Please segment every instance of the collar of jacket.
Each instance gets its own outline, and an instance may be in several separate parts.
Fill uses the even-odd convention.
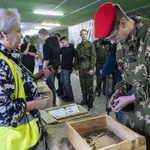
[[[0,51],[5,55],[10,58],[11,56],[11,52],[7,49],[0,43]]]
[[[136,26],[136,30],[135,34],[132,35],[134,36],[138,39],[149,27],[150,29],[150,20],[142,17],[137,16],[139,17],[133,18],[134,22],[135,20]]]
[[[87,40],[84,42],[83,41],[80,43],[84,45],[91,42]]]
[[[135,43],[133,42],[137,41],[138,38],[142,35],[143,35],[144,32],[149,28],[150,28],[150,20],[142,17],[137,16],[139,17],[132,18],[135,22],[135,31],[131,37],[124,43],[122,44],[125,45],[131,45],[131,43]]]

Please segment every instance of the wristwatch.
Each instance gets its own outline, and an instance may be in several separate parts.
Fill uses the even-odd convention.
[[[139,96],[137,92],[135,94],[134,92],[135,100],[135,101],[139,101]]]

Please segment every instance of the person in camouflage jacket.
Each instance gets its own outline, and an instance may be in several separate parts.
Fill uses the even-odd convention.
[[[96,60],[96,55],[95,48],[93,43],[87,40],[87,34],[88,34],[87,30],[83,29],[80,31],[80,35],[82,39],[82,42],[77,46],[76,51],[76,58],[75,62],[76,66],[76,74],[78,74],[79,72],[80,83],[83,96],[83,99],[80,104],[82,105],[86,104],[89,105],[89,102],[92,101],[93,89],[94,70],[94,68]],[[89,96],[88,98],[86,97]]]
[[[96,35],[100,38],[104,38],[108,40],[112,43],[118,43],[117,48],[117,56],[118,66],[120,70],[122,75],[122,79],[116,86],[116,91],[112,96],[110,102],[111,108],[116,112],[117,112],[130,106],[133,105],[133,109],[126,113],[126,125],[133,130],[142,135],[146,138],[147,149],[150,150],[150,20],[145,18],[139,17],[132,18],[128,17],[118,4],[109,3],[105,3],[100,7],[96,13],[95,20],[95,32],[98,32],[98,27],[96,23],[98,19],[102,13],[101,11],[103,8],[103,15],[101,16],[101,20],[108,20],[108,15],[107,18],[104,14],[105,9],[109,7],[113,14],[114,12],[114,16],[115,22],[111,26],[107,26],[107,28],[111,28],[110,32],[104,35],[101,31]],[[105,25],[101,25],[101,27]]]
[[[106,44],[103,40],[95,40],[93,43],[95,47],[96,51],[96,65],[95,63],[96,69],[96,82],[98,87],[98,85],[100,74],[100,70],[102,70],[104,65],[106,61],[106,59],[108,56],[108,51],[109,47],[107,42]],[[99,86],[97,92],[97,96],[99,97],[101,92],[102,90],[103,91],[103,95],[105,95],[106,87],[106,77],[103,77],[103,84],[102,88],[103,88],[101,91],[101,85]]]

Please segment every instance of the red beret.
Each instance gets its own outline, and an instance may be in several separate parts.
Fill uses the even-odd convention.
[[[114,4],[110,2],[108,2],[100,6],[98,10],[96,12],[94,17],[94,21],[95,35],[96,38],[103,38],[107,37],[110,33],[114,25],[116,17],[116,8]]]

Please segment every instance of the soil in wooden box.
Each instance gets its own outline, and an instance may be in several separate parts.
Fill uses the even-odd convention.
[[[91,131],[93,132],[83,134],[81,135],[84,140],[88,143],[90,147],[94,150],[106,147],[107,146],[114,144],[116,144],[122,141],[122,139],[121,139],[112,132],[107,129],[98,129],[100,130]]]

